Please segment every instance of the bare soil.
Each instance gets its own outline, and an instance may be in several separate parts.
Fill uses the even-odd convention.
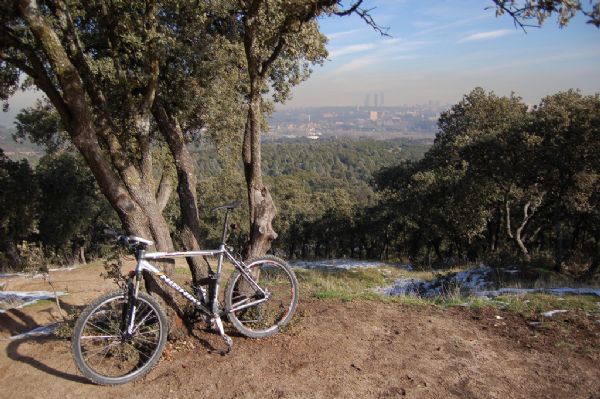
[[[581,314],[533,326],[521,316],[491,308],[477,309],[441,309],[437,307],[373,301],[320,301],[304,296],[291,328],[277,336],[262,340],[247,339],[231,332],[234,340],[234,351],[226,356],[221,356],[222,340],[200,324],[193,337],[169,345],[157,367],[140,381],[118,387],[103,387],[90,384],[79,373],[72,359],[68,340],[55,337],[10,341],[7,337],[59,319],[57,309],[50,300],[21,309],[14,309],[0,315],[0,398],[139,398],[219,397],[224,398],[570,398],[600,398],[600,323]],[[57,289],[70,292],[60,300],[67,312],[77,311],[103,292],[116,288],[112,283],[99,277],[101,267],[95,266],[68,271],[52,272],[52,278]],[[7,290],[49,290],[48,284],[43,279],[9,278]]]

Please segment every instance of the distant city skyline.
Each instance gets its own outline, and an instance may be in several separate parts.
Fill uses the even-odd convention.
[[[364,8],[375,8],[371,13],[378,24],[389,27],[390,37],[382,37],[357,17],[329,17],[320,19],[321,30],[328,38],[329,57],[323,66],[315,66],[311,77],[293,90],[293,99],[277,108],[321,106],[365,106],[369,94],[369,103],[373,105],[376,97],[387,106],[435,102],[454,104],[477,85],[501,95],[509,95],[514,92],[530,104],[537,104],[543,96],[572,88],[579,89],[585,94],[600,93],[600,29],[585,23],[585,16],[577,16],[563,29],[558,28],[555,16],[547,20],[541,28],[528,28],[526,33],[515,27],[509,15],[496,18],[492,0],[365,0]],[[12,121],[21,108],[32,105],[39,93],[31,91],[17,93],[10,99],[10,112],[0,112],[0,125],[12,128]]]
[[[341,106],[365,105],[366,93],[385,93],[385,104],[389,106],[408,104],[424,104],[431,101],[452,105],[478,85],[501,95],[509,95],[514,92],[530,104],[537,104],[544,96],[572,88],[579,89],[585,94],[600,93],[600,29],[586,23],[585,16],[577,16],[564,28],[559,28],[555,16],[547,20],[541,28],[528,28],[526,33],[516,27],[509,16],[496,17],[492,0],[365,0],[365,8],[377,7],[372,11],[375,22],[389,28],[390,37],[381,37],[357,17],[327,18],[320,19],[321,31],[328,36],[329,57],[323,67],[315,67],[311,78],[293,90],[293,98],[282,107]]]

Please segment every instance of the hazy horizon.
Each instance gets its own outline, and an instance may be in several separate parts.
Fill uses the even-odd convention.
[[[526,33],[515,27],[511,18],[507,16],[496,17],[494,9],[487,9],[493,2],[478,0],[415,1],[401,0],[370,0],[365,7],[376,6],[372,13],[379,25],[388,26],[391,37],[381,37],[357,17],[345,18],[325,18],[320,21],[321,29],[328,37],[329,58],[322,67],[317,66],[309,80],[294,89],[293,99],[282,107],[331,106],[347,106],[364,105],[366,94],[385,93],[385,106],[396,106],[406,104],[424,104],[431,101],[452,105],[477,86],[501,95],[510,95],[513,91],[531,105],[537,103],[544,97],[562,90],[579,89],[585,94],[600,92],[600,30],[585,22],[585,17],[577,16],[563,30],[558,27],[555,17],[549,18],[541,28],[528,28]]]

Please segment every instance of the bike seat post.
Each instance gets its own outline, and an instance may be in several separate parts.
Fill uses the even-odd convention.
[[[228,207],[226,210],[223,228],[223,231],[221,243],[224,246],[227,238],[227,230],[228,226],[229,216],[230,209]]]

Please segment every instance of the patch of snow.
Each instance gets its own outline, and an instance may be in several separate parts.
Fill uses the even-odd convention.
[[[491,285],[487,278],[488,274],[492,272],[492,268],[485,266],[480,266],[480,267],[472,269],[465,270],[454,275],[452,281],[462,288],[466,288],[470,291],[473,292],[481,290]]]
[[[481,266],[442,276],[429,281],[406,277],[398,279],[390,286],[377,288],[377,291],[389,296],[410,295],[418,295],[424,297],[436,297],[456,290],[463,295],[474,295],[490,299],[506,294],[523,295],[537,292],[560,296],[568,294],[575,295],[594,295],[600,297],[600,288],[574,288],[568,287],[546,288],[505,288],[495,289],[492,274],[498,271],[487,266]],[[498,269],[511,274],[519,271],[511,269]]]
[[[52,335],[58,326],[59,324],[55,323],[45,326],[41,326],[24,333],[10,337],[10,340],[16,340],[25,338],[45,336]]]
[[[506,294],[521,295],[525,295],[529,293],[544,293],[561,296],[566,294],[577,295],[591,295],[600,296],[600,288],[578,288],[563,287],[559,288],[501,288],[497,290],[483,291],[475,292],[476,295],[484,297],[492,298]]]
[[[567,310],[551,310],[553,311],[548,311],[541,314],[545,317],[552,317],[557,314],[566,313],[569,311]]]
[[[412,265],[408,264],[398,264],[375,261],[367,261],[351,259],[326,259],[322,260],[298,260],[290,261],[289,264],[294,267],[309,269],[338,270],[345,270],[357,268],[372,268],[389,266],[403,268],[407,270],[412,270]]]
[[[69,271],[77,269],[81,267],[83,265],[76,265],[74,266],[58,268],[50,268],[47,270],[51,272],[62,271]]]
[[[491,284],[487,276],[493,271],[490,267],[484,266],[479,267],[444,276],[428,281],[412,278],[402,278],[395,281],[391,286],[377,290],[385,295],[392,296],[416,294],[425,297],[435,297],[444,294],[454,288],[458,288],[462,293],[467,294],[473,293],[488,288]]]
[[[0,291],[0,313],[4,313],[7,309],[16,309],[24,307],[45,299],[54,299],[55,295],[54,292],[44,291],[33,291],[29,292],[15,291]],[[55,294],[61,296],[66,295],[66,293],[60,291]]]
[[[31,278],[39,278],[43,277],[44,273],[40,273],[38,270],[34,272],[28,272],[6,273],[0,273],[0,278],[22,277]],[[68,267],[52,268],[48,268],[48,272],[67,271],[71,271],[79,268],[84,265],[75,265]]]
[[[23,273],[0,273],[0,278],[6,278],[15,276],[24,275],[26,275]]]
[[[424,284],[423,280],[415,278],[403,278],[395,281],[392,286],[384,288],[378,291],[385,295],[389,296],[414,295],[419,294],[419,288]]]
[[[0,274],[0,278],[5,278],[20,277],[31,278],[31,279],[44,277],[43,276],[43,274],[36,272],[32,273],[21,272],[17,273],[4,273]]]

